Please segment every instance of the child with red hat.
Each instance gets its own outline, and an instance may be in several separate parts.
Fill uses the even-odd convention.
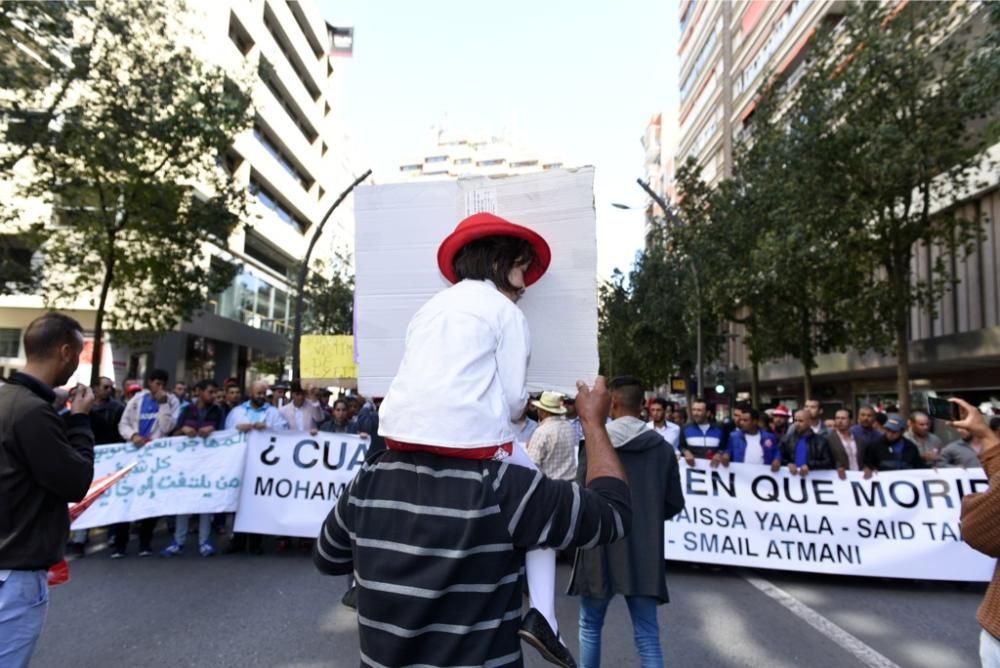
[[[419,309],[408,324],[404,356],[381,407],[379,432],[389,449],[429,451],[442,456],[471,459],[508,459],[511,463],[535,469],[534,463],[515,442],[511,422],[522,414],[528,399],[526,380],[530,343],[527,320],[516,304],[527,288],[541,278],[549,266],[551,254],[548,244],[538,233],[488,213],[479,213],[464,219],[439,247],[437,258],[440,271],[453,285],[431,298]],[[576,666],[573,658],[559,639],[554,607],[555,551],[547,549],[528,550],[525,561],[532,608],[524,618],[520,634],[549,661],[564,666]]]

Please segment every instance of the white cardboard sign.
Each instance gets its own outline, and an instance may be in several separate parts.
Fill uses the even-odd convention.
[[[436,254],[441,241],[470,213],[485,209],[540,233],[552,248],[552,261],[548,271],[517,304],[525,314],[531,330],[532,352],[528,370],[528,391],[558,390],[573,395],[577,378],[592,381],[598,370],[597,321],[597,259],[592,167],[497,178],[479,177],[447,181],[364,186],[356,190],[356,228],[355,353],[358,363],[360,393],[370,396],[384,396],[402,360],[407,323],[422,304],[449,285],[437,268]]]

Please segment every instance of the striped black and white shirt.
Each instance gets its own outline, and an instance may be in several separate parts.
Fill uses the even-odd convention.
[[[358,587],[358,616],[362,666],[522,666],[518,634],[522,613],[522,583],[525,549],[539,545],[563,549],[577,546],[587,548],[620,540],[628,533],[631,522],[630,494],[627,484],[614,478],[598,478],[585,490],[576,483],[549,479],[536,471],[502,462],[447,458],[428,453],[387,451],[370,459],[342,495],[324,523],[313,557],[320,571],[330,574],[354,573]]]

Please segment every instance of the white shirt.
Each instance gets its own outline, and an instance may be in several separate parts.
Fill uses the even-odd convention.
[[[526,376],[530,345],[528,325],[523,313],[489,281],[463,280],[434,296],[417,311],[408,325],[403,359],[380,408],[379,435],[406,443],[462,448],[487,447],[511,442],[515,438],[510,419],[520,415],[527,402]]]
[[[764,462],[764,453],[761,444],[761,434],[759,430],[757,433],[752,435],[744,432],[744,437],[747,444],[743,462],[751,464],[771,463],[769,462]]]
[[[225,429],[233,429],[239,424],[255,424],[259,422],[264,422],[269,430],[275,430],[279,431],[288,430],[289,426],[285,419],[273,405],[266,403],[259,408],[254,407],[250,400],[243,403],[233,408],[226,417]]]
[[[676,424],[665,420],[663,428],[656,428],[654,421],[648,421],[647,426],[659,434],[676,450],[678,449],[680,437],[680,427]]]
[[[852,433],[848,430],[846,434],[838,431],[837,434],[847,454],[848,466],[847,470],[858,471],[859,467],[857,460],[857,445]]]

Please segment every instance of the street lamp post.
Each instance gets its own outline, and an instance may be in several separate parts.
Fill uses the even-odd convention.
[[[695,287],[696,311],[696,375],[698,395],[704,397],[703,381],[702,346],[703,342],[702,329],[701,293],[699,273],[692,257],[687,256]],[[671,225],[678,225],[681,223],[665,200],[654,191],[641,178],[636,179],[639,186],[660,206]]]

